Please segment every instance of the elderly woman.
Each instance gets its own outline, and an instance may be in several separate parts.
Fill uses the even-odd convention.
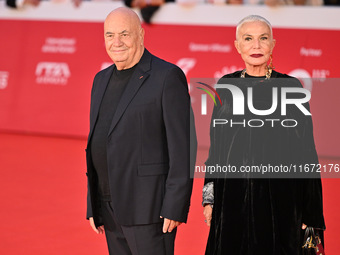
[[[247,98],[251,98],[252,109],[246,109],[243,115],[233,115],[235,96],[230,89],[221,88],[217,90],[222,102],[214,107],[210,134],[211,142],[206,166],[234,166],[237,174],[245,166],[260,166],[292,167],[299,170],[299,166],[311,166],[319,163],[314,143],[312,123],[311,116],[294,105],[287,105],[287,114],[282,114],[280,101],[275,110],[262,115],[257,112],[270,109],[274,102],[274,87],[279,91],[283,88],[303,88],[297,79],[273,70],[272,63],[272,54],[275,44],[270,23],[262,16],[252,15],[241,20],[237,26],[235,46],[245,63],[245,69],[226,75],[220,79],[219,84],[232,84],[245,95],[245,105],[250,104]],[[275,172],[275,176],[257,175],[251,172],[243,172],[237,176],[230,172],[214,175],[207,172],[203,193],[204,215],[210,231],[205,254],[256,255],[296,255],[301,254],[303,231],[307,225],[321,230],[321,237],[325,227],[323,215],[321,180],[319,174],[284,175]],[[291,92],[290,97],[301,98],[301,94]],[[216,125],[215,119],[224,120],[223,125]],[[306,101],[302,106],[309,112],[309,105]],[[289,119],[293,123],[282,122],[282,119]],[[280,100],[279,93],[276,97]]]

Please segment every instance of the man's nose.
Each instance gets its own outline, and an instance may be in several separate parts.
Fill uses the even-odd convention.
[[[122,42],[120,36],[115,36],[113,39],[113,46],[118,47],[116,46],[121,46],[122,44]]]

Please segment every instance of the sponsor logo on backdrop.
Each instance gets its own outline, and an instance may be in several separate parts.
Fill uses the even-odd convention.
[[[9,72],[5,71],[0,71],[0,89],[5,89],[8,85]]]
[[[304,88],[309,89],[307,90],[312,91],[313,83],[310,75],[306,70],[302,69],[293,69],[289,74],[289,75],[297,78],[301,78],[300,80],[303,84]]]
[[[321,82],[323,82],[330,76],[330,72],[329,70],[321,69],[313,69],[312,71],[312,75],[310,75],[310,73],[304,69],[293,69],[289,74],[289,75],[294,77],[299,78],[302,83],[304,87],[310,91],[312,91],[313,85],[313,79],[317,79]]]
[[[307,48],[301,47],[300,51],[300,55],[302,56],[315,57],[320,57],[322,54],[322,50],[320,49]]]
[[[73,54],[76,50],[76,39],[74,38],[57,38],[50,37],[46,38],[45,42],[41,49],[42,52],[45,53],[54,53]]]
[[[196,43],[191,42],[189,45],[189,50],[192,52],[214,52],[223,53],[227,53],[231,52],[232,48],[230,44],[224,44],[214,43],[210,44]]]
[[[184,72],[187,77],[189,72],[189,71],[195,67],[197,60],[194,58],[182,58],[177,61],[176,65],[181,68],[183,72]],[[191,102],[194,102],[195,100],[195,98],[193,97],[191,97]],[[188,87],[189,89],[189,93],[191,89],[190,83]]]
[[[195,58],[182,58],[178,60],[176,64],[178,66],[182,69],[185,74],[186,76],[190,70],[194,68],[193,67],[196,65],[196,61],[197,62]]]
[[[329,70],[321,69],[313,69],[312,72],[312,77],[315,78],[324,79],[330,76],[330,72]]]
[[[62,85],[66,85],[69,77],[71,75],[69,67],[67,63],[59,62],[41,62],[37,64],[35,75],[36,73],[36,82],[40,84],[45,84]]]
[[[113,64],[112,62],[104,62],[103,64],[102,62],[101,69],[99,70],[101,70],[105,69]]]

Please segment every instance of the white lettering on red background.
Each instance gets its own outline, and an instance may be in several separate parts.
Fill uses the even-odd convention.
[[[37,77],[36,82],[40,84],[47,84],[62,85],[66,85],[69,77],[71,75],[69,67],[67,63],[51,62],[41,62],[37,64],[36,72],[35,72]]]
[[[8,85],[9,72],[4,71],[0,71],[0,89],[5,89]]]
[[[76,50],[76,39],[74,38],[56,38],[48,37],[47,39],[46,37],[45,44],[42,46],[41,51],[44,53],[54,53],[73,54]]]
[[[189,45],[189,50],[192,52],[216,52],[227,53],[231,52],[232,48],[230,44],[223,44],[215,43],[209,44],[195,43],[191,42]]]
[[[300,55],[303,56],[316,57],[320,57],[322,54],[322,50],[320,49],[307,48],[301,47],[300,51]]]

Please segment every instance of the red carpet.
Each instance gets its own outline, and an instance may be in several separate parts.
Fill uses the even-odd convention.
[[[86,200],[86,178],[85,155],[84,151],[86,144],[85,140],[9,134],[0,134],[0,165],[1,173],[0,184],[1,190],[0,194],[1,208],[0,215],[1,221],[0,244],[0,254],[13,255],[88,255],[98,255],[107,254],[104,236],[95,234],[90,228],[85,218]],[[201,190],[203,183],[203,179],[195,179],[192,200],[192,204],[188,224],[180,226],[176,243],[176,255],[200,255],[204,253],[208,230],[203,221],[201,202]],[[323,179],[325,216],[327,228],[325,235],[325,242],[327,255],[337,255],[339,250],[337,246],[340,226],[338,219],[340,208],[338,204],[340,187],[340,179]],[[328,160],[322,159],[320,163],[340,163],[340,160]],[[198,153],[206,153],[205,150]]]

